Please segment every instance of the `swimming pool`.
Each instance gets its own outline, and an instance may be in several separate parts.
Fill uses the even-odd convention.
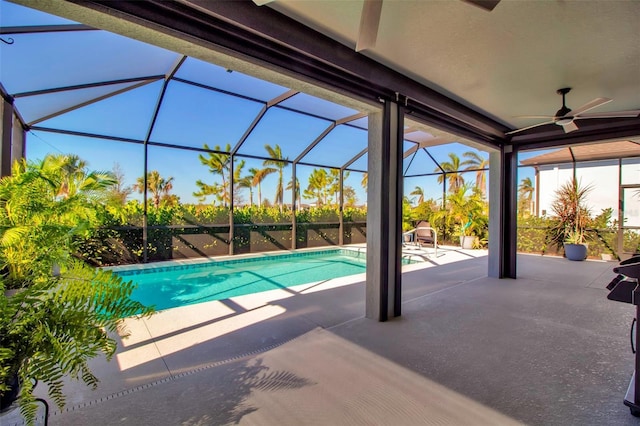
[[[157,267],[153,266],[141,268],[124,269],[118,268],[114,269],[114,273],[128,280],[132,280],[139,285],[131,297],[147,305],[154,305],[159,310],[208,301],[227,299],[233,297],[341,277],[365,272],[365,253],[352,250],[333,249],[329,250],[289,253],[281,255],[264,256],[189,264],[179,264]]]

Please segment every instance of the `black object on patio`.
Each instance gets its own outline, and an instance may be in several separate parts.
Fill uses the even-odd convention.
[[[627,260],[620,262],[619,266],[613,268],[613,271],[618,274],[607,286],[610,291],[607,298],[611,300],[629,303],[636,305],[636,316],[632,322],[630,333],[631,347],[632,351],[635,355],[635,368],[623,403],[628,406],[633,416],[640,417],[640,381],[637,377],[637,372],[640,371],[640,354],[636,351],[635,346],[639,340],[638,337],[639,332],[637,327],[634,327],[640,315],[640,256],[635,256]]]

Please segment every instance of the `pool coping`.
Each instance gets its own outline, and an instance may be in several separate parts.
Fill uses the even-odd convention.
[[[240,263],[272,257],[285,258],[296,255],[309,253],[312,254],[326,252],[331,252],[348,251],[360,253],[366,253],[366,247],[362,246],[331,246],[329,247],[318,247],[289,250],[283,250],[255,253],[251,253],[210,257],[203,257],[184,259],[178,259],[148,263],[118,265],[101,267],[101,269],[114,272],[131,272],[151,270],[161,270],[167,268],[196,266],[226,262],[229,263]],[[403,254],[402,259],[410,262],[402,266],[424,263],[425,261],[423,257],[409,254]]]

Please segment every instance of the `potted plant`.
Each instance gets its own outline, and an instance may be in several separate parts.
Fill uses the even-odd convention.
[[[567,233],[564,243],[565,256],[570,260],[577,261],[585,260],[587,256],[587,246],[585,243],[585,238],[584,234],[582,230],[577,229]]]
[[[96,224],[94,204],[112,181],[108,174],[88,173],[83,162],[72,156],[51,156],[38,163],[16,162],[11,176],[0,179],[0,396],[3,408],[17,401],[28,424],[34,423],[36,411],[33,393],[36,382],[47,383],[49,397],[60,407],[64,406],[63,377],[80,379],[94,388],[98,381],[88,367],[88,360],[103,352],[109,359],[116,351],[116,341],[109,335],[120,330],[123,317],[149,314],[152,310],[129,298],[135,286],[108,272],[92,268],[78,258],[77,247]]]
[[[589,193],[592,189],[592,186],[583,186],[575,177],[568,182],[561,186],[556,192],[555,198],[551,206],[555,219],[547,234],[547,242],[558,247],[564,247],[565,255],[569,260],[584,260],[586,257],[586,230],[588,222],[590,218],[590,211],[586,203],[586,199]]]

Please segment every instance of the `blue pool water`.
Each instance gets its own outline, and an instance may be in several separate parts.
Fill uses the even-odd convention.
[[[131,297],[147,305],[154,305],[159,310],[208,301],[226,299],[237,296],[282,288],[356,274],[365,272],[365,254],[347,250],[337,249],[253,258],[237,259],[196,264],[167,266],[144,269],[118,270],[113,272],[127,280],[133,280],[138,286]]]

